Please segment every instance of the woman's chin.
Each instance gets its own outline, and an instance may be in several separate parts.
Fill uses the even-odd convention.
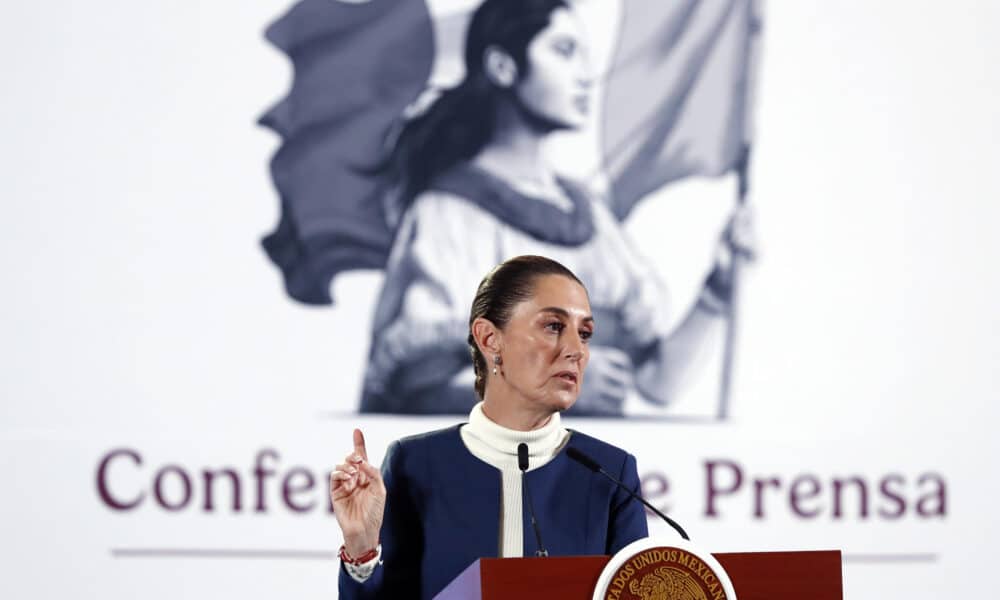
[[[578,390],[560,390],[553,393],[549,398],[549,403],[557,412],[563,412],[571,408],[576,402],[578,395]]]

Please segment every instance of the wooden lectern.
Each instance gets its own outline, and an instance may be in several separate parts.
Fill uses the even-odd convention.
[[[611,558],[607,556],[581,556],[576,557],[522,558],[484,558],[473,563],[436,596],[435,600],[577,600],[590,600],[601,571]],[[738,600],[843,600],[840,551],[805,551],[797,552],[722,553],[712,554],[722,565],[732,581]]]

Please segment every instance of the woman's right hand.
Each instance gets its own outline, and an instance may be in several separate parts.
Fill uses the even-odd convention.
[[[346,457],[344,463],[337,465],[330,477],[330,493],[335,515],[343,533],[346,553],[352,557],[358,557],[375,548],[379,542],[379,534],[382,522],[386,495],[386,489],[378,469],[369,464],[363,434],[358,428],[353,431],[354,451]]]

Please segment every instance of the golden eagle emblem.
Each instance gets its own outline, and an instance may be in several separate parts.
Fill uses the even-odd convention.
[[[641,580],[632,580],[629,584],[630,592],[643,600],[707,600],[707,597],[690,575],[679,569],[671,567],[660,567],[642,576]]]

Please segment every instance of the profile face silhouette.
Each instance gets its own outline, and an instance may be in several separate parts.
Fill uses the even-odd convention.
[[[571,10],[560,7],[552,12],[548,24],[531,40],[526,49],[524,69],[520,73],[514,60],[504,51],[494,46],[487,48],[484,58],[484,65],[488,75],[495,85],[511,90],[516,101],[524,111],[548,129],[577,129],[584,125],[591,108],[592,73],[589,46],[583,27]]]

